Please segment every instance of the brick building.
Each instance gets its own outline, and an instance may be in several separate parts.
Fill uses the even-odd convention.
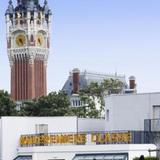
[[[10,64],[11,72],[11,96],[13,100],[18,101],[29,100],[39,96],[46,95],[47,88],[46,79],[46,72],[49,50],[50,34],[51,12],[48,6],[47,0],[44,1],[44,5],[42,7],[39,3],[39,0],[17,0],[17,7],[13,7],[12,0],[9,0],[8,8],[5,15],[6,19],[7,33],[7,43],[8,55]]]

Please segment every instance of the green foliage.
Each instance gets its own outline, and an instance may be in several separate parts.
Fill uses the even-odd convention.
[[[83,118],[98,118],[99,116],[99,111],[96,109],[95,104],[90,104],[95,102],[89,102],[89,105],[87,106],[83,105],[85,106],[79,107],[70,107],[69,111],[68,112],[66,115],[71,116],[75,116]]]
[[[117,94],[121,92],[124,85],[125,84],[116,79],[106,79],[100,84],[96,83],[98,82],[93,82],[84,89],[82,90],[80,90],[79,94],[82,102],[84,102],[85,106],[78,109],[73,109],[77,111],[74,111],[74,112],[77,116],[81,115],[79,116],[83,117],[98,118],[103,117],[104,107],[104,96],[111,94]],[[97,103],[98,105],[99,103],[99,109],[97,109],[96,104]],[[98,102],[95,103],[95,100],[96,101]],[[87,103],[87,108],[86,106]]]
[[[144,157],[144,160],[158,160],[158,158],[154,157]],[[139,157],[137,157],[132,160],[139,160]]]
[[[60,91],[58,93],[54,92],[52,92],[46,96],[44,96],[29,102],[25,102],[22,108],[21,107],[20,115],[23,116],[76,116],[84,118],[98,118],[102,117],[102,113],[104,110],[104,96],[110,94],[114,93],[118,93],[122,90],[123,84],[123,83],[117,80],[109,79],[105,80],[104,81],[104,82],[100,84],[96,83],[92,83],[82,90],[80,90],[79,95],[83,103],[83,107],[70,107],[70,102],[68,96],[64,92]],[[97,109],[96,103],[100,104],[98,109]]]
[[[16,110],[16,105],[10,98],[10,96],[7,91],[0,91],[0,116],[16,116],[18,114]]]
[[[117,94],[121,92],[124,85],[125,84],[117,79],[115,79],[115,80],[111,78],[112,79],[107,79],[102,82],[100,86],[102,88],[101,92],[102,91],[104,95]]]
[[[22,107],[21,111],[21,115],[28,116],[63,116],[68,112],[69,108],[69,100],[66,94],[65,93],[60,91],[61,92],[55,93],[57,92],[52,92],[50,93],[46,96],[41,97],[30,102],[25,102],[24,107]]]

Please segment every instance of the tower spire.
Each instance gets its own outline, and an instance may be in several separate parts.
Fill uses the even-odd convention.
[[[12,0],[9,0],[9,5],[12,5],[13,1],[12,3]]]
[[[43,9],[45,14],[46,15],[48,16],[50,13],[51,15],[51,13],[50,9],[48,5],[48,1],[46,0],[44,0],[44,5]]]
[[[46,0],[44,2],[44,12],[45,10],[48,11],[49,10],[48,3],[48,1]]]
[[[46,0],[44,1],[44,5],[47,5],[48,3],[48,1]]]
[[[6,14],[13,14],[14,10],[14,7],[12,1],[13,0],[9,0],[8,5],[8,7],[6,11]]]
[[[17,3],[19,5],[23,4],[22,3],[22,0],[18,0]]]

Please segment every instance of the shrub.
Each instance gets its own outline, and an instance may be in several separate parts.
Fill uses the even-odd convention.
[[[158,158],[154,157],[145,157],[144,160],[158,160]],[[132,160],[139,160],[139,157],[137,157]]]

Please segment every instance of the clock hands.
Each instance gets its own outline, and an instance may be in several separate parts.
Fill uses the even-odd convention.
[[[39,37],[38,40],[38,42],[41,46],[41,41]]]
[[[19,42],[22,46],[23,45],[23,41],[20,37]]]
[[[24,46],[24,45],[26,42],[25,36],[20,34],[16,37],[16,44],[20,47]]]
[[[25,36],[23,35],[18,35],[16,39],[16,42],[19,47],[25,46],[24,45],[26,42]],[[37,40],[37,45],[40,47],[44,46],[43,45],[44,39],[42,35],[38,35]]]

